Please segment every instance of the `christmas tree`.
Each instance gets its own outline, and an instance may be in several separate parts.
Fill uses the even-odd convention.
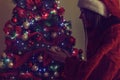
[[[60,2],[57,0],[13,0],[16,5],[14,9],[12,14],[13,14],[12,18],[8,21],[6,23],[4,28],[5,36],[5,40],[6,48],[0,57],[0,76],[1,80],[63,80],[64,73],[63,70],[64,66],[63,63],[58,62],[52,59],[47,53],[48,53],[48,49],[52,46],[57,46],[68,51],[73,56],[79,53],[79,52],[75,47],[74,49],[75,42],[75,38],[71,36],[71,25],[70,21],[66,21],[63,16],[65,9],[57,4]]]

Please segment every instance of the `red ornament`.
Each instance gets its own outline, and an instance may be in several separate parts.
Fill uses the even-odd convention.
[[[65,11],[66,10],[62,7],[58,9],[58,13],[59,15],[63,15]]]
[[[31,68],[33,65],[34,64],[30,63],[27,65]]]
[[[33,9],[33,8],[35,5],[33,0],[26,0],[26,5],[28,9]]]
[[[17,23],[18,21],[18,20],[15,16],[13,19],[12,17],[12,22]]]
[[[54,3],[54,8],[57,9],[58,5],[57,3]]]
[[[34,42],[30,40],[28,46],[31,47],[34,43]]]
[[[27,72],[26,73],[22,73],[20,74],[20,78],[24,79],[28,79],[33,78],[33,75],[31,73]]]
[[[17,7],[15,7],[14,10],[14,12],[18,14],[19,17],[25,17],[26,16],[26,12],[23,8]]]
[[[41,6],[42,2],[41,0],[35,0],[35,2],[38,7]]]
[[[75,38],[71,36],[70,39],[70,43],[73,45],[75,45],[76,39]]]
[[[22,30],[20,26],[16,26],[15,29],[17,34],[21,34],[21,32]]]
[[[24,17],[26,13],[25,13],[24,9],[20,9],[18,13],[20,17]]]
[[[30,5],[34,5],[34,4],[33,0],[26,0],[26,4]]]
[[[30,15],[27,17],[30,19],[34,18]]]
[[[72,54],[72,56],[77,56],[79,54],[79,50],[76,48],[74,48]]]
[[[49,15],[49,11],[47,11],[47,10],[43,8],[44,9],[42,9],[39,11],[43,13],[42,14],[41,18],[43,19],[47,19]]]
[[[42,19],[47,19],[49,15],[47,12],[44,12],[42,15]]]
[[[51,59],[49,55],[45,53],[43,56],[43,65],[45,66],[49,65],[52,59]]]
[[[40,37],[39,35],[36,39],[37,41],[41,41],[42,39],[41,35]]]
[[[29,19],[33,19],[35,16],[36,15],[31,12],[29,12],[28,11],[27,16]]]

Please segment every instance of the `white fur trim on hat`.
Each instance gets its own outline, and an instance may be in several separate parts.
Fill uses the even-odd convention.
[[[107,17],[108,16],[108,12],[105,5],[104,4],[104,3],[99,0],[79,0],[78,5],[79,8],[85,8],[95,12],[103,16]]]

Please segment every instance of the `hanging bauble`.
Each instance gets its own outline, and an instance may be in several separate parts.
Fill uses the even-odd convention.
[[[55,71],[54,74],[55,77],[59,77],[59,72]]]
[[[70,43],[73,45],[75,45],[76,39],[75,38],[71,36],[70,39]]]
[[[33,5],[34,4],[33,0],[26,0],[26,4]]]
[[[61,29],[61,32],[64,33],[65,32],[64,29]]]
[[[76,48],[73,48],[72,55],[74,56],[78,56],[79,52],[80,51]]]
[[[12,20],[12,22],[17,23],[18,21],[19,20],[15,17],[13,17]]]
[[[20,51],[18,51],[18,54],[21,55],[23,53]]]
[[[49,15],[48,13],[44,13],[43,15],[42,13],[42,19],[47,19]]]
[[[20,17],[24,17],[26,14],[24,9],[21,8],[17,11],[19,11],[18,14]]]
[[[45,72],[44,75],[44,77],[49,77],[49,73],[47,72]]]
[[[56,1],[54,4],[54,8],[57,9],[58,5],[60,2],[61,1],[57,0]]]
[[[43,30],[46,32],[50,31],[48,30],[50,29],[46,26]]]
[[[3,68],[4,66],[4,62],[2,61],[0,61],[0,68]]]
[[[42,0],[35,0],[35,5],[36,3],[37,7],[41,7],[42,3]]]
[[[42,36],[41,35],[37,35],[36,39],[37,41],[41,41],[42,40]]]
[[[37,21],[41,20],[41,16],[40,15],[36,15],[35,18],[36,22]]]
[[[63,15],[65,11],[66,10],[62,7],[61,6],[58,10],[58,14],[61,15]]]
[[[15,14],[19,16],[20,17],[25,17],[26,13],[24,9],[20,7],[16,6],[13,11],[13,14]]]
[[[43,62],[43,56],[41,54],[39,57],[38,55],[38,60],[39,62]]]
[[[1,55],[2,58],[6,58],[7,56],[5,52],[4,51]]]
[[[32,20],[30,19],[34,18],[30,15],[28,17],[28,19]]]
[[[56,38],[57,36],[57,32],[53,32],[51,35],[52,38]]]
[[[20,26],[16,26],[15,28],[16,34],[20,35],[22,30]]]
[[[27,11],[26,15],[28,19],[29,20],[33,19],[35,16],[35,14],[29,11]]]
[[[6,35],[9,35],[14,29],[10,22],[8,21],[5,25],[4,29],[3,29]]]
[[[30,10],[33,9],[33,8],[35,5],[33,0],[26,0],[26,8]]]
[[[23,24],[24,28],[27,29],[29,28],[30,24],[28,21],[25,21]]]
[[[28,40],[28,33],[24,33],[22,36],[23,41],[24,40]]]
[[[30,62],[28,64],[29,68],[32,68],[33,64],[34,63]]]
[[[13,62],[9,62],[8,65],[9,68],[12,68],[13,66]]]
[[[39,69],[37,65],[33,65],[32,68],[33,71],[37,71]]]

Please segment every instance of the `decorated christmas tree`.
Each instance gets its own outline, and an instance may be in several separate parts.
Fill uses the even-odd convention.
[[[64,73],[63,71],[64,67],[63,63],[58,62],[52,59],[48,54],[48,49],[52,46],[57,46],[68,51],[73,56],[78,54],[79,52],[80,51],[75,48],[74,49],[75,42],[75,38],[71,36],[71,25],[70,21],[66,21],[63,16],[64,11],[65,11],[63,7],[58,6],[59,1],[57,0],[13,0],[16,5],[12,12],[13,16],[10,20],[6,22],[4,29],[5,35],[5,40],[6,48],[0,57],[0,79],[3,80],[63,80]]]

